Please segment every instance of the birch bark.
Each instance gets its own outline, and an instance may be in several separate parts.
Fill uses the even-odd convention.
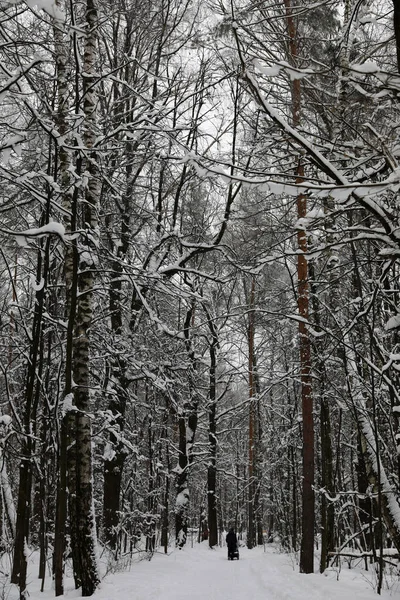
[[[98,226],[97,214],[100,191],[99,174],[95,149],[97,96],[95,70],[97,35],[97,9],[94,0],[86,0],[86,32],[82,70],[83,84],[84,141],[86,170],[88,178],[82,212],[84,234],[80,242],[79,255],[78,293],[73,349],[73,370],[75,410],[76,478],[76,527],[72,530],[76,538],[74,545],[74,555],[75,571],[79,573],[83,596],[89,596],[93,594],[99,582],[96,558],[96,533],[93,500],[92,457],[92,441],[90,407],[90,328],[92,323],[93,301],[93,288],[95,279]]]

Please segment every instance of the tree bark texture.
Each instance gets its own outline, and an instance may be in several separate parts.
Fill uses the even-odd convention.
[[[30,510],[32,486],[36,432],[36,422],[41,386],[41,375],[43,352],[43,316],[47,287],[49,262],[50,240],[46,239],[44,248],[40,248],[37,255],[36,281],[40,282],[43,277],[44,284],[35,294],[35,299],[31,341],[29,351],[29,358],[26,383],[21,450],[20,474],[18,496],[14,558],[11,579],[12,583],[18,583],[21,599],[25,598],[26,592],[27,560],[26,549],[29,542],[30,524]],[[42,216],[42,222],[48,223],[48,205]]]
[[[117,549],[121,489],[123,470],[127,453],[126,449],[121,437],[124,427],[126,409],[128,398],[128,389],[129,383],[126,377],[127,364],[122,356],[111,357],[110,371],[113,383],[109,407],[113,420],[110,426],[110,432],[108,444],[110,451],[104,461],[103,523],[105,540],[113,550]],[[124,234],[124,225],[122,234],[123,246],[117,260],[113,264],[114,278],[110,286],[110,302],[111,324],[114,339],[117,345],[121,338],[123,321],[122,316],[123,307],[122,302],[122,281],[123,269],[122,262],[127,250],[127,238]]]
[[[210,455],[207,473],[208,522],[209,540],[209,547],[217,546],[218,541],[217,505],[216,496],[216,482],[217,470],[216,461],[217,449],[216,426],[216,339],[214,336],[210,346],[210,371],[209,394],[209,451]]]
[[[170,483],[170,459],[169,442],[167,439],[166,444],[166,471],[165,482],[164,499],[164,503],[162,517],[161,546],[163,546],[164,552],[166,555],[168,552],[169,524],[169,505]]]
[[[187,429],[184,415],[179,415],[178,419],[179,449],[177,474],[176,483],[176,497],[175,518],[176,540],[176,544],[178,548],[182,548],[185,544],[187,539],[189,491],[188,484],[188,461],[187,450],[186,433]]]
[[[314,484],[314,431],[311,365],[311,344],[308,330],[309,304],[308,265],[306,256],[308,247],[306,230],[299,229],[297,236],[299,253],[297,265],[298,285],[298,293],[297,300],[300,319],[299,324],[299,345],[303,435],[303,480],[302,503],[302,534],[300,556],[300,571],[306,573],[312,573],[314,569],[313,559],[314,555],[315,501],[313,488]],[[292,10],[291,0],[284,0],[289,38],[289,53],[292,64],[296,64],[298,56],[297,29]],[[300,79],[295,79],[292,83],[292,117],[293,127],[297,128],[300,124],[301,112],[301,86]],[[297,199],[297,214],[298,220],[304,218],[307,212],[307,198],[305,194],[298,194]],[[296,183],[301,183],[304,179],[304,166],[299,156]]]
[[[55,596],[63,595],[64,591],[63,579],[64,571],[64,558],[66,530],[67,512],[67,425],[66,421],[67,417],[63,416],[61,421],[60,428],[58,467],[58,480],[57,499],[55,519],[55,535],[53,559],[53,569],[55,589]]]
[[[311,370],[311,345],[307,325],[309,314],[308,267],[306,258],[307,246],[306,231],[298,230],[298,245],[301,252],[298,256],[298,309],[301,320],[299,324],[300,370],[302,409],[303,441],[303,481],[302,504],[302,532],[300,562],[300,571],[306,573],[312,573],[314,569],[313,562],[314,548],[315,506],[314,489],[314,427]],[[306,196],[298,195],[298,218],[304,218],[306,211]],[[302,172],[301,166],[299,167],[300,175]]]
[[[188,521],[189,495],[189,470],[193,460],[193,447],[197,426],[197,405],[194,401],[184,408],[183,414],[179,415],[178,421],[179,435],[179,449],[176,485],[175,530],[176,528],[176,544],[178,548],[182,548],[186,544]]]
[[[76,583],[82,585],[82,596],[89,596],[93,594],[99,582],[96,559],[96,534],[93,498],[92,463],[92,442],[90,408],[90,337],[90,328],[92,321],[92,307],[93,287],[95,278],[97,226],[97,212],[100,193],[97,157],[94,149],[96,136],[96,110],[97,100],[95,70],[97,35],[97,9],[93,0],[86,0],[86,31],[83,61],[83,102],[84,124],[83,139],[87,154],[86,167],[88,174],[88,181],[85,193],[85,201],[81,204],[83,226],[86,231],[80,240],[79,255],[78,295],[76,309],[76,325],[74,333],[73,362],[74,397],[76,408],[74,417],[76,449],[75,454],[75,497],[69,500],[75,503],[76,527],[71,528],[71,536],[74,570],[78,575]]]
[[[175,520],[176,542],[177,547],[181,548],[185,545],[187,537],[189,498],[189,470],[193,460],[193,447],[197,428],[198,418],[198,402],[196,395],[195,384],[193,380],[197,367],[195,353],[192,346],[190,334],[190,329],[194,326],[195,310],[195,305],[193,302],[186,315],[184,323],[184,331],[186,347],[191,363],[191,367],[188,371],[189,391],[190,397],[178,414],[179,447],[176,488]]]
[[[248,474],[249,478],[248,489],[248,520],[247,547],[250,549],[256,545],[256,532],[255,499],[256,484],[255,483],[255,443],[256,439],[255,430],[255,399],[256,393],[254,375],[254,341],[255,329],[254,314],[255,292],[255,278],[252,276],[249,303],[248,328],[248,378],[249,400],[249,422],[248,445]]]
[[[334,504],[328,497],[333,497],[333,461],[329,404],[323,393],[321,393],[320,423],[321,431],[321,485],[322,489],[321,504],[321,547],[320,570],[321,574],[329,565],[329,555],[334,549]]]

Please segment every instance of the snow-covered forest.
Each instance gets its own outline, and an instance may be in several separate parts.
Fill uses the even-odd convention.
[[[67,571],[84,597],[94,594],[100,582],[98,555],[108,556],[109,569],[132,558],[200,542],[217,549],[232,526],[249,551],[272,540],[297,559],[300,573],[322,572],[345,561],[375,570],[375,589],[380,594],[388,573],[397,573],[400,558],[400,0],[0,0],[0,555],[9,557],[9,581],[18,588],[21,600],[29,594],[28,562],[35,553],[39,579],[52,578],[55,596],[62,595]]]

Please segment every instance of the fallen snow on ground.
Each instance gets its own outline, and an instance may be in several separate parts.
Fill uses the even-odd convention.
[[[240,561],[227,561],[226,548],[209,549],[205,542],[181,550],[173,550],[167,555],[157,551],[150,562],[146,559],[131,563],[127,571],[106,574],[94,596],[94,600],[241,600],[327,600],[376,600],[380,597],[373,591],[377,580],[371,565],[367,571],[358,568],[329,569],[325,574],[304,575],[298,572],[298,567],[288,555],[280,553],[276,547],[268,545],[251,550],[240,548]],[[29,585],[30,600],[48,600],[54,596],[48,579],[43,593],[39,593],[39,583],[32,575]],[[400,581],[387,582],[380,598],[400,600]],[[79,590],[73,590],[69,579],[66,586],[65,598],[80,598]],[[16,587],[8,590],[7,600],[13,600],[18,597]]]

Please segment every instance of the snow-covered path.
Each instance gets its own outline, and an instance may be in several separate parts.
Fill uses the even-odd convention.
[[[158,551],[149,562],[145,559],[133,561],[128,569],[106,574],[92,600],[376,600],[380,597],[373,591],[376,583],[372,567],[367,573],[359,568],[350,569],[343,567],[338,577],[338,571],[331,569],[321,576],[317,571],[311,575],[299,574],[298,567],[288,555],[281,553],[273,546],[260,547],[250,551],[241,547],[239,561],[227,561],[226,547],[210,550],[205,543],[190,545],[182,551],[172,550],[168,556]],[[46,580],[44,592],[40,592],[40,582],[37,578],[37,552],[30,556],[30,572],[28,584],[29,600],[54,600],[54,592],[50,576]],[[8,571],[6,565],[0,566],[0,597],[9,600],[19,600],[18,587],[10,584],[1,577]],[[386,583],[380,599],[400,600],[400,578],[395,576]],[[75,600],[81,597],[80,590],[75,590],[71,578],[65,581],[65,594],[57,600]],[[103,572],[107,569],[104,554],[100,560]]]
[[[145,560],[133,565],[129,572],[108,576],[102,583],[95,596],[96,600],[115,600],[119,599],[140,600],[332,600],[377,600],[378,596],[373,591],[371,582],[374,578],[371,572],[364,574],[357,570],[342,569],[338,582],[336,571],[330,571],[326,574],[300,575],[296,565],[292,565],[287,555],[277,553],[277,549],[267,546],[265,553],[261,547],[250,551],[242,547],[240,561],[227,561],[225,548],[210,550],[205,543],[182,551],[174,551],[168,556],[157,553],[150,562]],[[385,590],[380,598],[400,599],[400,584],[392,584],[390,590]]]

